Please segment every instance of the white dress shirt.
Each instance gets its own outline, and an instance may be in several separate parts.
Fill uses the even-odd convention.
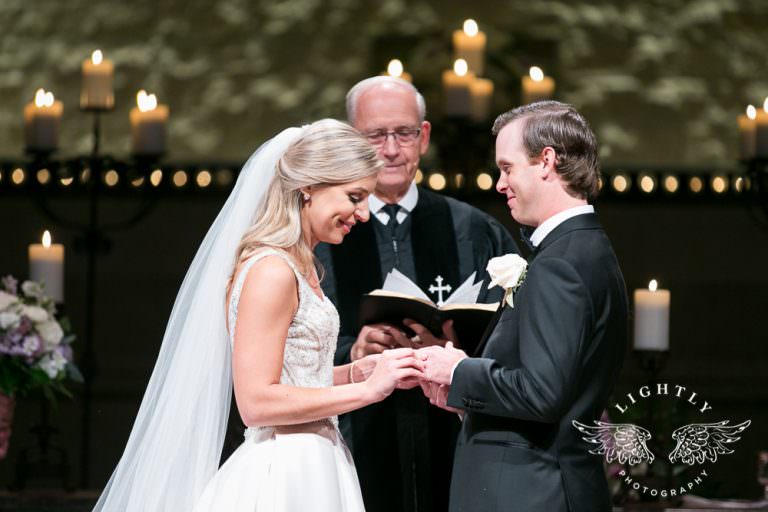
[[[541,223],[534,231],[530,239],[533,246],[536,247],[543,241],[545,237],[555,229],[560,224],[569,219],[578,215],[594,213],[594,207],[588,204],[570,208],[560,212],[550,217]]]
[[[398,224],[402,224],[407,217],[417,204],[418,198],[418,190],[414,182],[412,181],[408,190],[398,203],[400,207],[397,213],[397,220]],[[386,204],[383,200],[378,197],[374,194],[370,195],[368,199],[369,203],[369,209],[380,222],[386,226],[389,221],[389,214],[383,209]]]

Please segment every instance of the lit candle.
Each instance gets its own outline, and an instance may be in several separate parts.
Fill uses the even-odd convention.
[[[24,130],[26,147],[31,150],[38,151],[51,151],[56,149],[58,145],[59,131],[63,110],[63,105],[61,101],[56,100],[51,92],[47,92],[42,89],[37,89],[34,100],[24,107]]]
[[[387,67],[387,71],[383,75],[391,76],[396,78],[400,78],[409,82],[412,82],[412,76],[408,72],[404,71],[404,67],[402,63],[399,59],[392,59],[389,63]]]
[[[749,159],[754,157],[755,151],[756,121],[755,121],[757,113],[755,107],[752,105],[748,105],[745,114],[738,117],[738,123],[740,139],[740,159]]]
[[[42,244],[31,244],[28,251],[29,263],[29,274],[31,280],[44,283],[45,287],[45,293],[57,303],[63,302],[64,294],[64,248],[62,244],[52,244],[50,232],[46,230],[43,235],[42,240]]]
[[[482,122],[488,118],[494,87],[493,83],[490,79],[477,78],[470,84],[471,104],[471,116],[474,121]]]
[[[113,91],[114,67],[112,61],[104,58],[101,50],[95,50],[92,54],[91,58],[82,62],[82,80],[80,102],[81,109],[110,109],[114,107],[114,89]]]
[[[137,106],[132,109],[129,114],[131,126],[133,153],[139,155],[158,155],[164,153],[166,148],[166,126],[170,111],[166,105],[158,105],[156,95],[148,94],[144,90],[140,90],[137,95]]]
[[[658,284],[656,280],[651,280],[648,289],[638,289],[634,291],[634,348],[638,350],[650,350],[665,351],[669,350],[669,333],[670,301],[671,295],[669,290],[658,289]]]
[[[484,71],[484,60],[486,44],[486,34],[479,30],[478,24],[473,19],[466,19],[463,25],[463,30],[457,30],[453,32],[453,36],[454,60],[463,59],[467,62],[469,70],[478,76],[482,76]]]
[[[445,113],[449,116],[469,116],[471,113],[471,95],[470,88],[475,79],[475,74],[469,71],[466,61],[461,58],[455,61],[453,70],[444,70],[442,78],[445,100]]]
[[[529,70],[529,76],[522,77],[522,104],[551,99],[554,95],[555,85],[554,79],[546,76],[541,68],[537,66],[532,66]]]
[[[762,109],[758,109],[756,113],[755,142],[755,149],[754,156],[761,158],[765,158],[768,157],[768,97],[766,97]]]

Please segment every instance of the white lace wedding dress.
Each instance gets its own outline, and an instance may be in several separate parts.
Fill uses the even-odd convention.
[[[194,512],[299,512],[316,511],[339,512],[362,512],[364,508],[358,480],[352,458],[338,430],[336,416],[317,421],[298,425],[251,428],[246,429],[245,440],[211,479],[194,508]],[[246,275],[253,264],[267,255],[276,255],[284,259],[296,274],[299,293],[299,305],[288,331],[280,382],[286,385],[317,388],[333,386],[333,359],[339,327],[338,312],[327,297],[319,298],[287,255],[280,251],[269,249],[257,254],[243,264],[234,284],[228,308],[228,319],[232,344],[240,295]]]

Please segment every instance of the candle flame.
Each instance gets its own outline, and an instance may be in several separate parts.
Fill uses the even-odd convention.
[[[93,51],[91,58],[93,64],[98,66],[102,63],[103,59],[103,55],[102,51],[97,49],[97,50]]]
[[[463,30],[466,35],[470,37],[473,37],[477,35],[479,31],[478,25],[476,21],[472,19],[466,19],[463,24]]]
[[[42,244],[46,249],[51,247],[51,235],[49,231],[45,230],[43,235],[42,238]]]
[[[465,76],[468,71],[468,65],[466,60],[462,59],[457,59],[454,64],[453,68],[456,75],[461,76]]]
[[[137,94],[137,102],[138,108],[141,112],[145,112],[154,110],[157,106],[157,99],[155,94],[147,94],[146,90],[141,89]]]
[[[34,102],[37,107],[41,107],[45,106],[46,100],[46,93],[44,89],[40,88],[36,91]]]
[[[392,59],[389,63],[387,67],[387,72],[390,76],[395,77],[401,77],[404,69],[402,62],[398,59]]]
[[[756,113],[757,115],[756,108],[752,105],[751,104],[747,106],[746,113],[747,117],[751,120],[757,119],[756,118]]]
[[[652,292],[653,292],[657,291],[658,287],[658,283],[657,280],[653,279],[649,282],[648,289]]]
[[[529,70],[529,74],[531,79],[536,82],[540,82],[543,81],[544,77],[545,76],[543,71],[540,67],[536,66],[532,66]]]
[[[768,112],[768,97],[766,97],[763,104],[763,109],[767,114]]]

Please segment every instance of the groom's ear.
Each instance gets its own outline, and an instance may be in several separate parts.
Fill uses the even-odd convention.
[[[549,146],[544,147],[539,156],[540,176],[545,180],[549,179],[557,175],[557,168],[556,170],[557,159],[555,150]]]

